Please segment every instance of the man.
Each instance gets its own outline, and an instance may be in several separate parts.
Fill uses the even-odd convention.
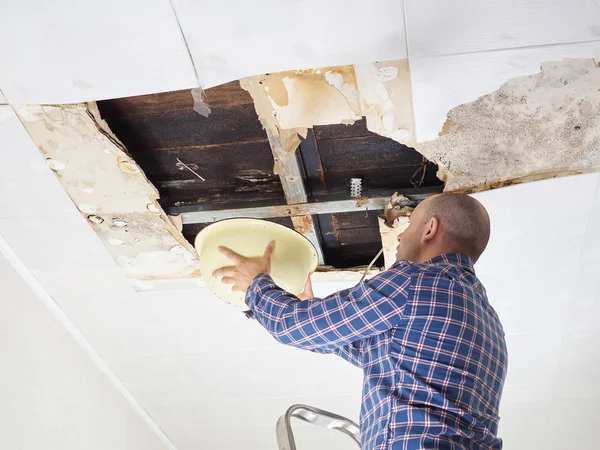
[[[246,259],[227,249],[219,249],[237,265],[217,270],[213,275],[220,276],[236,290],[246,291],[246,302],[256,318],[279,342],[322,353],[335,353],[361,368],[364,373],[363,393],[360,424],[362,448],[366,450],[433,449],[501,449],[502,442],[497,436],[499,402],[506,374],[507,354],[503,329],[496,313],[488,302],[485,289],[474,273],[473,265],[487,246],[490,233],[489,217],[484,207],[474,198],[460,194],[441,194],[427,198],[412,213],[409,227],[398,238],[397,261],[390,269],[351,288],[322,299],[314,298],[300,299],[277,287],[269,275],[273,243],[269,244],[262,259]],[[304,294],[313,295],[309,282]]]

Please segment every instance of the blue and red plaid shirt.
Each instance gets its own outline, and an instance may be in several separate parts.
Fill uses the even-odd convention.
[[[366,450],[433,449],[501,449],[503,443],[497,436],[499,403],[506,373],[507,353],[503,328],[496,313],[488,302],[485,289],[476,276],[470,258],[460,254],[445,254],[420,264],[400,260],[388,270],[364,282],[323,299],[300,300],[276,286],[270,276],[258,275],[247,292],[246,302],[256,319],[279,341],[285,344],[322,353],[336,354],[363,369],[364,375],[360,424],[362,448]]]

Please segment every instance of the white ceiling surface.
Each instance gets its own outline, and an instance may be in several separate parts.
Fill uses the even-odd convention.
[[[77,330],[69,329],[71,325],[59,308],[18,260],[0,237],[0,368],[0,429],[0,448],[26,450],[49,449],[78,450],[82,448],[93,450],[165,450],[175,448],[144,412],[135,411],[124,397],[132,397],[125,389],[115,390],[115,384],[98,367],[104,365],[98,356],[94,362],[81,347]]]
[[[100,2],[92,0],[59,0],[51,2],[40,0],[25,0],[17,2],[0,2],[0,15],[2,22],[0,29],[0,87],[11,104],[72,103],[197,87],[198,81],[174,12],[170,0],[107,0]]]
[[[404,27],[404,13],[402,0],[371,0],[367,2],[342,0],[306,0],[296,1],[264,0],[253,2],[241,0],[205,1],[173,0],[179,18],[194,60],[202,62],[203,81],[207,88],[251,75],[288,70],[402,59],[407,57]]]
[[[449,110],[456,106],[473,101],[479,97],[494,91],[511,78],[539,73],[541,62],[566,58],[600,58],[600,0],[536,0],[516,1],[512,0],[488,1],[467,0],[455,1],[433,0],[405,0],[408,50],[410,60],[417,142],[421,142],[435,139],[442,128]]]
[[[0,29],[0,88],[11,103],[68,103],[127,96],[195,87],[198,83],[194,71],[194,65],[205,88],[247,76],[276,71],[410,58],[417,134],[419,142],[435,138],[451,108],[490,92],[512,77],[537,73],[541,62],[547,59],[600,56],[600,0],[502,0],[494,2],[427,0],[375,0],[368,2],[333,0],[326,2],[314,0],[248,2],[244,0],[160,0],[150,3],[139,0],[113,0],[101,3],[85,0],[74,3],[64,0],[49,5],[41,0],[28,0],[0,7],[3,25]]]
[[[586,43],[554,45],[515,49],[425,57],[411,58],[411,76],[417,141],[422,142],[436,139],[446,120],[449,110],[456,106],[474,101],[481,96],[495,91],[511,78],[539,73],[542,62],[570,58],[595,58],[600,62],[600,41]]]
[[[123,383],[180,450],[205,448],[262,450],[275,447],[274,421],[292,403],[305,402],[357,419],[360,401],[361,371],[335,357],[309,353],[279,345],[257,325],[189,280],[146,285],[151,291],[136,293],[62,190],[8,105],[0,107],[0,151],[16,173],[8,182],[18,191],[9,192],[3,179],[1,202],[0,233]],[[600,236],[594,232],[600,225],[600,174],[591,174],[510,187],[478,194],[492,215],[493,233],[489,249],[476,268],[505,325],[509,346],[509,376],[502,406],[501,436],[506,440],[506,449],[555,448],[591,448],[600,411],[594,406],[600,398],[600,362],[592,356],[599,354],[600,303],[598,274],[600,270]],[[352,446],[344,437],[301,427],[299,441],[304,448],[344,450]],[[323,295],[348,285],[325,283],[316,286]]]

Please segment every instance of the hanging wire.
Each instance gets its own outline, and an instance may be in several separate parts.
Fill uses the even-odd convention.
[[[361,278],[360,282],[363,282],[365,279],[368,273],[378,258],[383,254],[384,250],[383,248],[382,248],[368,266],[363,275]]]
[[[422,185],[424,181],[427,172],[427,168],[428,162],[426,158],[422,157],[421,165],[420,166],[414,173],[411,178],[410,182],[415,188],[419,189]],[[417,177],[420,173],[421,176],[418,182],[416,181]]]

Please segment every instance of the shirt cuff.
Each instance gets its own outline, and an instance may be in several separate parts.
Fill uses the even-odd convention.
[[[245,300],[246,305],[252,310],[252,305],[251,303],[253,299],[255,299],[258,294],[261,287],[265,284],[274,284],[274,282],[270,275],[264,274],[258,274],[254,279],[252,283],[246,291]]]

